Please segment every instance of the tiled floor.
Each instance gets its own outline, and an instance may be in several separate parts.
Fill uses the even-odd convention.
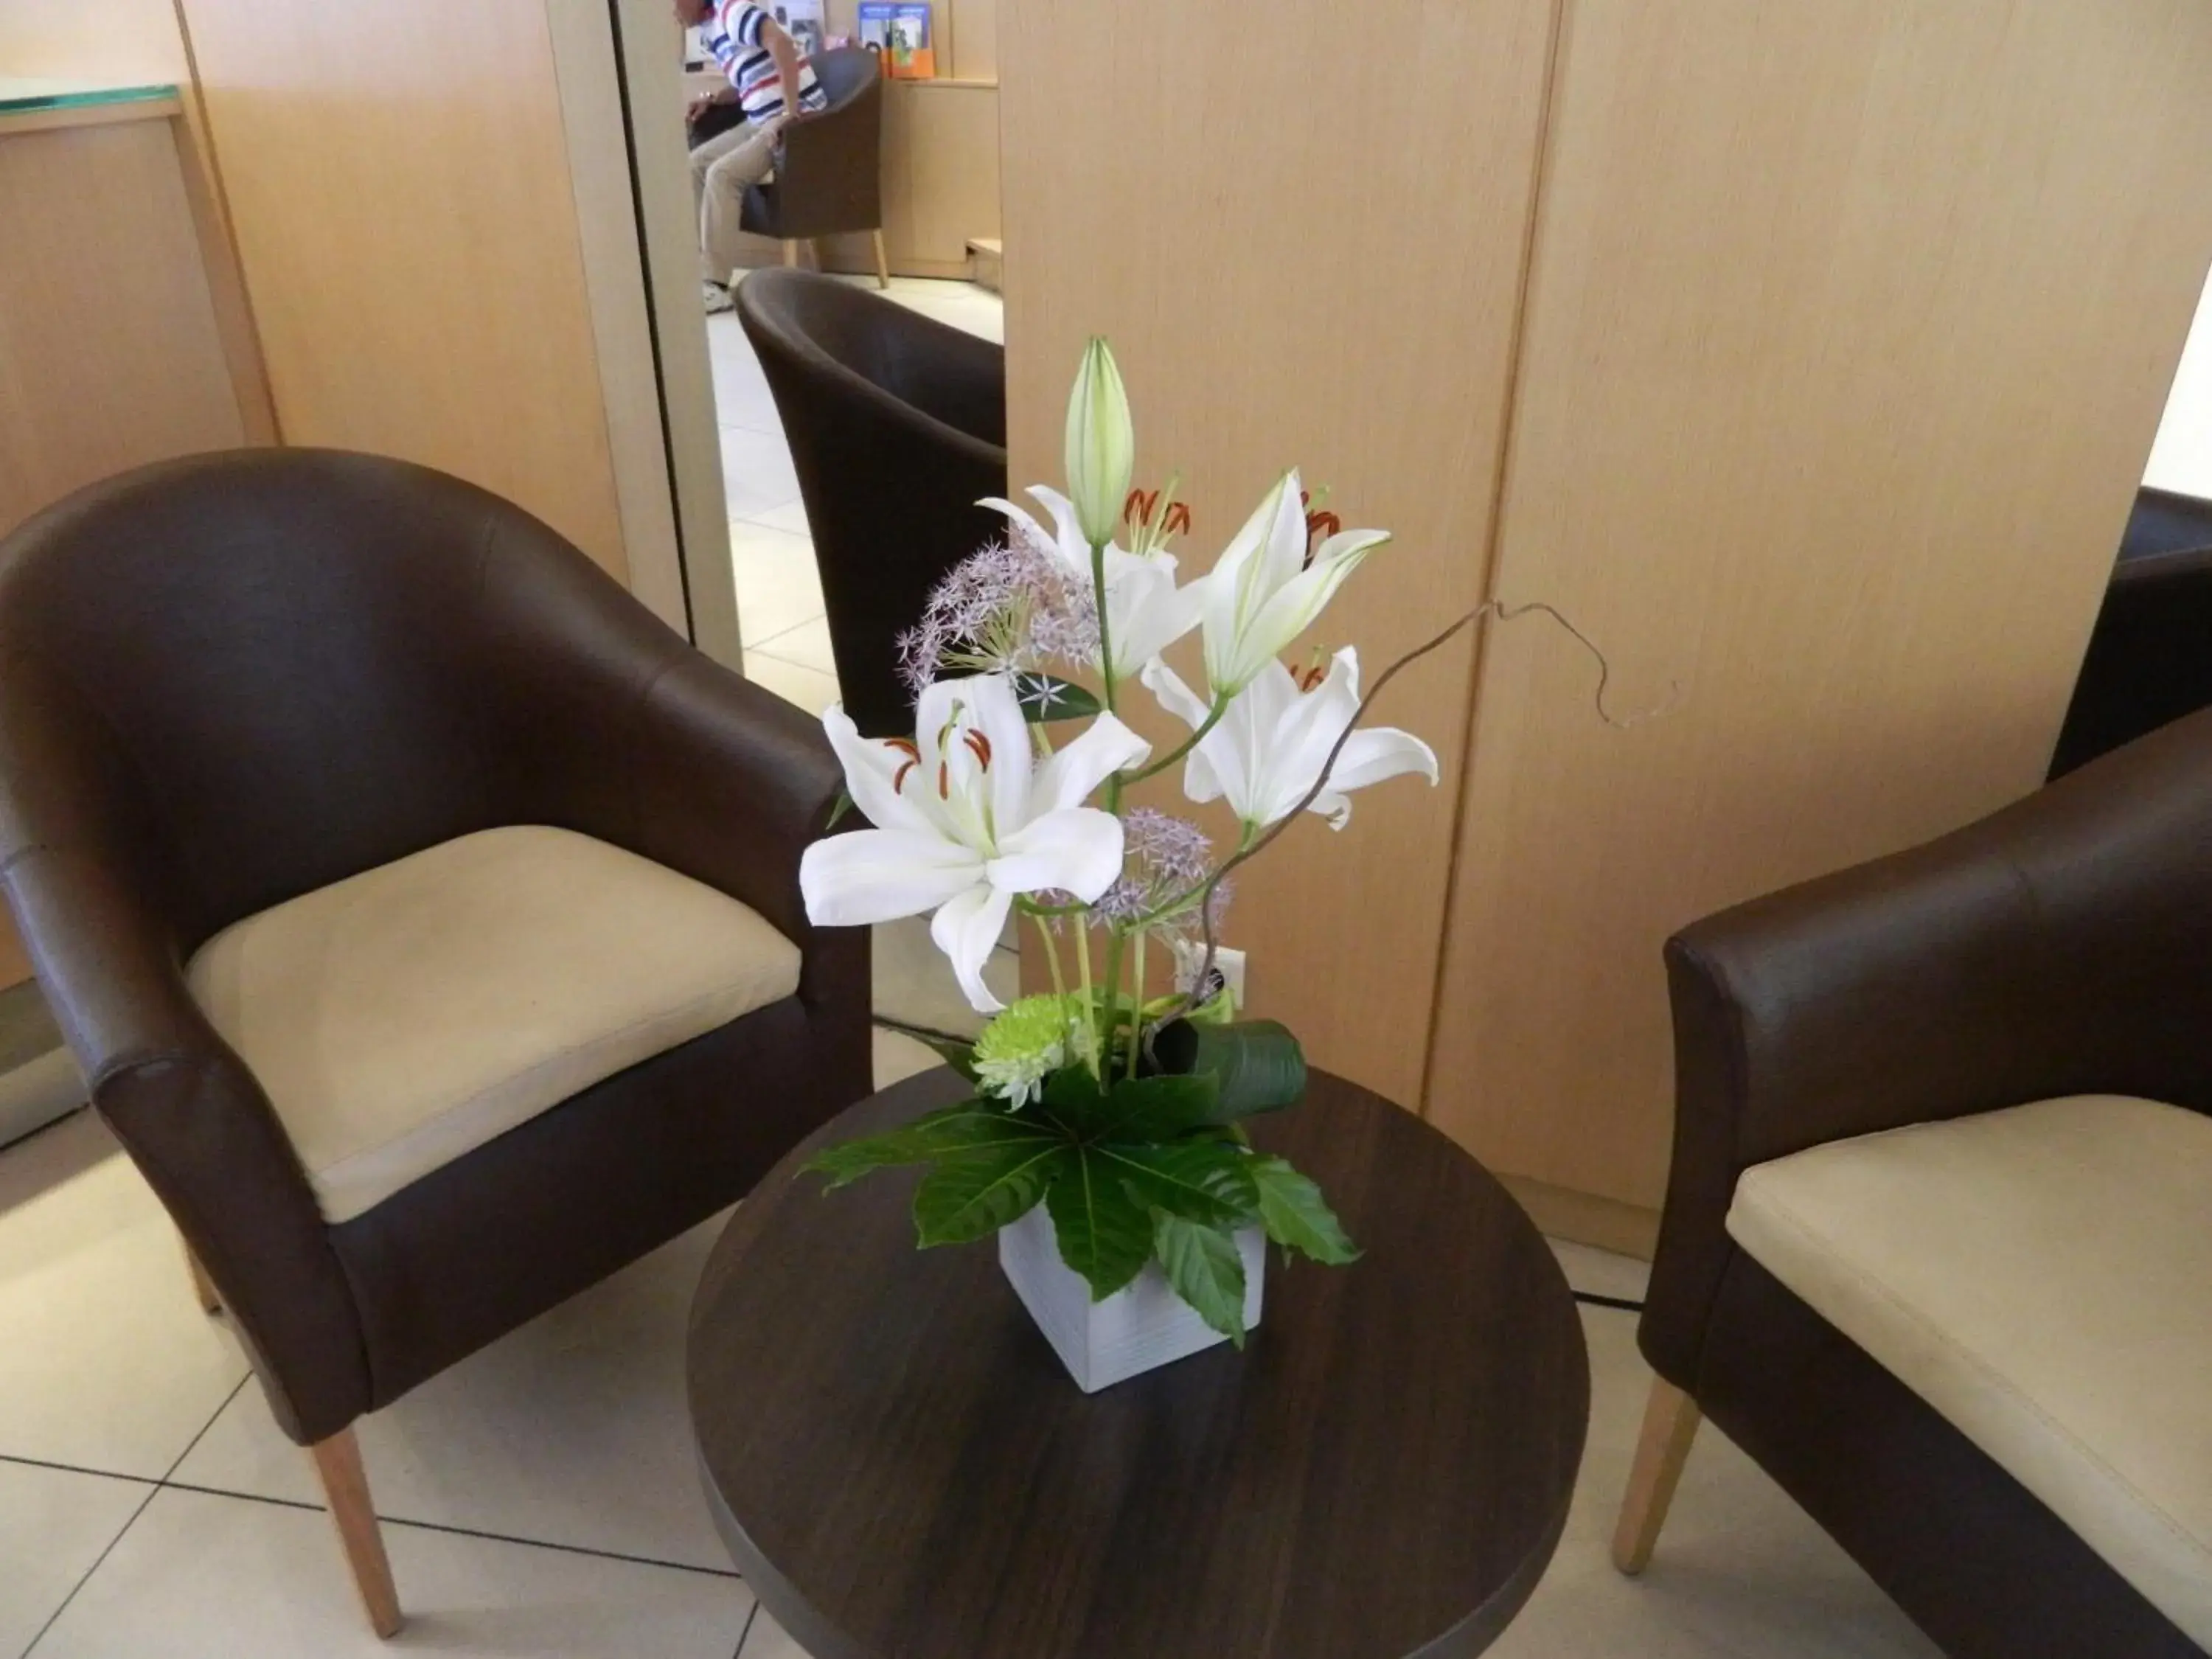
[[[741,636],[749,677],[816,714],[838,696],[820,586],[791,457],[760,365],[734,314],[724,313],[707,319],[723,456]],[[998,295],[969,283],[895,277],[887,297],[924,314],[994,340],[1003,338],[1003,306]]]
[[[99,1123],[81,1114],[0,1154],[0,1658],[276,1659],[416,1650],[454,1654],[806,1659],[730,1571],[697,1495],[680,1381],[685,1307],[720,1217],[437,1379],[362,1427],[365,1454],[411,1623],[394,1649],[374,1641],[355,1607],[302,1456],[277,1434],[231,1335],[196,1310],[167,1218]],[[1929,1659],[1934,1653],[1844,1558],[1735,1449],[1709,1431],[1698,1449],[1654,1568],[1633,1584],[1612,1573],[1604,1547],[1648,1383],[1628,1311],[1585,1306],[1595,1388],[1589,1448],[1565,1540],[1546,1583],[1495,1652],[1512,1659]],[[915,925],[880,933],[878,1002],[923,1026],[972,1025]],[[1631,1301],[1642,1294],[1641,1265],[1565,1244],[1559,1250],[1577,1289]],[[887,1030],[878,1033],[877,1076],[884,1082],[934,1062],[920,1044]]]

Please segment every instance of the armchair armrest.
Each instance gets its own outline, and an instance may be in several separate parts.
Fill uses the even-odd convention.
[[[738,897],[800,945],[806,957],[801,996],[822,988],[817,975],[843,954],[857,949],[861,981],[866,981],[867,933],[862,929],[817,929],[807,920],[797,875],[805,848],[824,831],[842,788],[842,772],[819,725],[789,703],[696,653],[688,652],[656,677],[631,727],[630,770],[639,852]]]
[[[283,1427],[304,1443],[328,1437],[367,1407],[369,1389],[356,1306],[299,1160],[258,1084],[203,1015],[186,988],[168,931],[129,894],[112,869],[81,850],[35,847],[10,860],[1,879],[50,1004],[88,1081],[94,1103],[174,1218],[190,1248],[216,1282],[264,1382]],[[306,1382],[295,1395],[283,1379]]]
[[[2161,731],[1973,825],[1929,844],[1739,907],[1693,926],[1668,944],[1667,959],[1675,1027],[1677,1105],[1674,1161],[1642,1341],[1656,1369],[1682,1387],[1692,1384],[1705,1317],[1731,1249],[1723,1219],[1743,1169],[1832,1140],[2078,1092],[2133,1093],[2212,1112],[2212,713]]]

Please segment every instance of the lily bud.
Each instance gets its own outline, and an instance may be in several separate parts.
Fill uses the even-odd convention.
[[[1066,430],[1066,469],[1069,492],[1083,535],[1093,546],[1111,543],[1121,520],[1133,475],[1133,429],[1123,380],[1105,339],[1094,336],[1088,343],[1070,398]]]

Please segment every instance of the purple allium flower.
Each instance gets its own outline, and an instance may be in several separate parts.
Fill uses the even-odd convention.
[[[990,542],[939,579],[917,624],[898,637],[901,675],[917,694],[947,667],[969,674],[1036,667],[1051,659],[1082,666],[1098,655],[1098,629],[1094,593],[1061,561],[1054,547],[1026,527],[1018,526],[1012,539]]]

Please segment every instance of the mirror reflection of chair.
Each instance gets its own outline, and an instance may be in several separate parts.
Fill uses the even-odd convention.
[[[861,47],[842,47],[823,53],[811,60],[819,82],[829,100],[829,108],[796,121],[785,129],[771,178],[747,188],[740,222],[744,230],[781,240],[786,265],[797,264],[799,240],[866,230],[872,234],[879,286],[888,289],[890,274],[882,226],[881,156],[883,82],[878,54]]]
[[[789,446],[814,544],[843,704],[863,732],[875,737],[911,733],[913,700],[898,672],[896,637],[919,620],[932,588],[956,563],[1006,531],[1003,518],[976,502],[1007,494],[1004,348],[826,276],[799,270],[754,271],[737,289],[737,313],[762,362]]]

